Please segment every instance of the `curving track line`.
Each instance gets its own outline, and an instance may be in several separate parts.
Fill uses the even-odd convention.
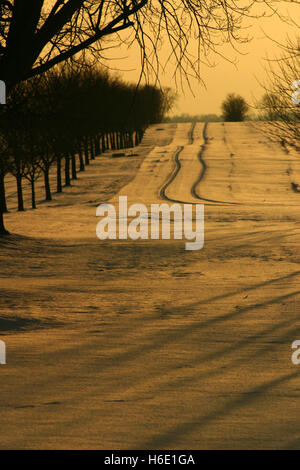
[[[193,185],[191,189],[191,195],[198,200],[213,203],[209,205],[221,205],[219,204],[234,205],[238,204],[240,203],[214,200],[200,197],[196,191],[196,189],[203,178],[206,170],[207,166],[203,158],[203,153],[207,144],[207,127],[208,123],[206,121],[203,128],[203,137],[204,143],[201,147],[200,151],[198,154],[198,158],[202,167],[200,174],[196,181]],[[179,158],[180,154],[184,148],[184,146],[179,146],[174,156],[175,165],[176,165],[174,170],[161,188],[159,192],[160,198],[172,202],[186,204],[199,204],[196,202],[189,202],[171,198],[166,195],[166,191],[173,182],[181,169],[181,163]],[[189,137],[189,145],[192,145],[194,142],[194,132],[196,123],[195,121],[192,125],[188,135]]]
[[[179,158],[180,153],[181,153],[184,148],[184,146],[180,146],[177,150],[175,154],[174,158],[176,165],[176,166],[173,172],[169,177],[166,182],[161,188],[159,194],[161,198],[170,202],[183,203],[187,203],[184,201],[178,200],[170,198],[166,195],[166,190],[175,179],[181,168],[181,164]]]
[[[207,144],[208,140],[207,135],[207,130],[208,122],[205,122],[205,124],[203,128],[203,136],[204,144],[202,145],[200,150],[198,154],[198,158],[202,166],[202,169],[200,174],[197,180],[194,184],[191,189],[191,193],[193,197],[202,201],[210,202],[219,204],[234,205],[238,205],[241,203],[235,202],[219,201],[217,200],[209,199],[202,197],[200,197],[196,190],[201,181],[204,177],[207,167],[207,166],[203,158],[203,153]]]
[[[190,130],[188,134],[189,140],[189,145],[192,145],[194,142],[194,131],[196,126],[196,122],[197,121],[193,122]]]

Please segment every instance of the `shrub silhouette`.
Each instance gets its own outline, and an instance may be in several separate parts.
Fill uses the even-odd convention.
[[[232,93],[227,95],[226,99],[223,102],[221,107],[222,109],[222,116],[224,121],[233,122],[237,122],[244,121],[247,115],[249,108],[244,98],[238,95]]]

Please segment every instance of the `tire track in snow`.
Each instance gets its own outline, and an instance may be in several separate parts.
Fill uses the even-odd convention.
[[[205,160],[203,158],[203,154],[208,142],[207,133],[208,122],[205,122],[203,129],[203,138],[204,142],[198,154],[198,158],[202,167],[202,169],[198,178],[191,188],[191,193],[193,197],[202,201],[205,201],[219,204],[234,205],[238,205],[241,204],[237,202],[217,201],[219,200],[208,199],[200,196],[197,192],[197,188],[200,183],[204,177],[207,167]]]
[[[174,158],[176,165],[175,170],[171,174],[164,185],[161,188],[159,194],[161,198],[170,202],[181,203],[187,203],[184,201],[179,200],[171,198],[170,198],[166,195],[166,191],[170,185],[175,179],[181,168],[181,164],[179,158],[180,153],[181,153],[184,148],[184,146],[180,146],[177,150],[174,156]]]
[[[170,202],[181,203],[186,203],[186,201],[177,200],[177,199],[170,198],[166,195],[166,191],[175,179],[179,172],[181,168],[181,163],[179,159],[180,154],[184,148],[184,146],[179,146],[174,156],[175,163],[176,165],[174,170],[161,188],[159,192],[159,194],[161,198]],[[194,141],[194,131],[196,124],[196,122],[192,123],[191,128],[188,134],[189,140],[189,145],[193,143]]]
[[[205,148],[207,144],[207,136],[206,132],[208,123],[206,122],[203,128],[203,135],[204,143],[201,147],[200,151],[198,154],[198,158],[202,167],[200,174],[196,181],[193,185],[191,189],[191,195],[198,200],[213,203],[209,205],[218,205],[222,204],[235,205],[240,203],[221,201],[213,200],[200,197],[196,191],[197,187],[203,178],[206,170],[207,166],[203,158],[203,153]],[[182,166],[179,157],[185,146],[179,146],[174,156],[175,165],[176,165],[174,170],[161,188],[159,194],[161,198],[170,202],[186,204],[199,204],[196,202],[190,202],[184,201],[177,199],[171,198],[166,195],[166,191],[174,181],[180,171]],[[192,145],[194,142],[194,133],[196,125],[194,121],[188,134],[189,140],[189,144],[187,145]]]

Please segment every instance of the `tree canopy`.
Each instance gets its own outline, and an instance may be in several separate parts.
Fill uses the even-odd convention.
[[[191,74],[199,75],[199,60],[210,51],[218,52],[218,46],[226,42],[233,43],[247,41],[246,37],[241,37],[242,18],[251,16],[254,7],[261,3],[271,14],[276,13],[272,6],[272,0],[246,0],[239,4],[233,0],[155,0],[0,0],[0,79],[5,81],[9,90],[16,83],[39,74],[68,59],[85,62],[87,52],[97,60],[101,59],[106,48],[122,43],[131,44],[136,42],[140,45],[143,68],[142,72],[153,70],[157,72],[159,64],[158,52],[161,43],[168,40],[172,56],[175,58],[175,73],[181,71],[187,78]],[[195,53],[195,44],[191,44],[195,39],[199,50]],[[126,29],[126,36],[120,33]],[[267,13],[261,11],[260,16]]]

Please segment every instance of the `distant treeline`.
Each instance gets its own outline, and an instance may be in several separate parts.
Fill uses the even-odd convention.
[[[162,121],[163,122],[218,122],[223,121],[221,117],[214,114],[193,115],[185,114],[180,114],[182,115],[177,115],[170,117],[164,117]]]
[[[55,164],[57,173],[56,192],[62,192],[63,185],[70,186],[71,180],[76,179],[78,171],[84,171],[86,165],[98,155],[108,149],[115,150],[139,145],[148,124],[161,122],[165,114],[170,108],[173,99],[169,90],[164,91],[154,86],[146,85],[137,87],[112,76],[106,70],[84,69],[75,70],[68,67],[51,70],[42,76],[18,84],[9,95],[7,105],[0,108],[0,234],[6,233],[3,223],[3,214],[7,211],[4,179],[6,174],[10,173],[16,178],[18,205],[19,212],[24,210],[22,183],[25,178],[31,184],[31,206],[36,209],[35,183],[39,177],[43,176],[46,200],[51,200],[51,191],[49,173],[51,167]]]
[[[167,123],[170,122],[178,123],[183,122],[224,122],[224,118],[215,114],[194,115],[184,114],[180,114],[182,115],[168,116],[163,118],[162,121]],[[249,113],[246,118],[245,121],[252,121],[263,120],[263,118],[252,113]]]

